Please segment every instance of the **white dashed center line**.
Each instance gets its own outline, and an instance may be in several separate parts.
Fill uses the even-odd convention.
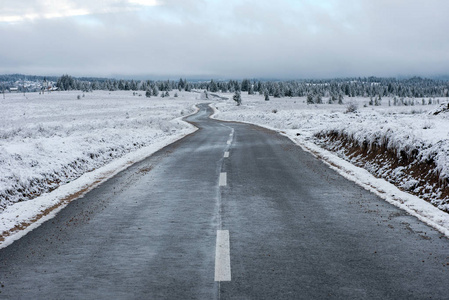
[[[231,276],[230,255],[230,245],[229,230],[217,230],[216,248],[215,263],[215,281],[231,281]]]
[[[229,158],[229,153],[227,150],[224,154],[224,158]]]
[[[220,172],[219,182],[219,186],[226,186],[227,184],[227,174],[226,172],[222,172],[221,174]]]

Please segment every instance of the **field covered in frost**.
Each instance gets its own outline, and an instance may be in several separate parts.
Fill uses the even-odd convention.
[[[16,94],[6,94],[6,99],[0,99],[2,108],[0,112],[0,211],[14,203],[28,200],[54,189],[79,177],[85,173],[96,169],[128,153],[174,137],[181,137],[193,131],[192,127],[181,121],[181,117],[193,112],[199,94],[178,92],[179,97],[155,97],[149,98],[130,91],[119,91],[113,92],[95,91],[90,93],[74,92],[54,92],[42,95],[38,93]]]
[[[404,99],[400,102],[396,99],[383,98],[379,106],[369,105],[370,98],[344,98],[344,105],[334,104],[306,104],[306,98],[271,98],[268,102],[260,95],[247,95],[242,93],[243,105],[236,106],[231,94],[226,95],[230,100],[213,105],[217,111],[215,117],[219,119],[239,121],[256,124],[281,131],[300,144],[312,142],[335,153],[342,158],[366,169],[376,176],[387,180],[404,190],[425,199],[444,211],[449,211],[448,181],[449,177],[449,113],[440,107],[447,107],[447,98],[433,99]],[[348,107],[357,110],[350,113]],[[435,116],[436,111],[443,111]]]
[[[344,104],[306,104],[306,97],[275,98],[265,101],[263,96],[242,94],[243,104],[237,107],[230,93],[222,93],[207,100],[204,93],[178,92],[178,97],[147,97],[131,91],[98,91],[88,93],[72,92],[35,93],[21,94],[6,94],[6,99],[1,99],[0,124],[0,234],[1,247],[26,233],[14,234],[23,228],[32,228],[49,218],[81,191],[87,191],[131,164],[144,158],[166,145],[194,131],[194,127],[182,121],[182,117],[194,112],[194,103],[209,101],[216,110],[215,118],[256,124],[279,131],[328,162],[350,171],[341,174],[369,189],[373,184],[373,178],[354,169],[352,164],[343,165],[344,160],[368,170],[371,174],[389,181],[405,191],[420,196],[408,199],[406,193],[396,200],[399,191],[383,186],[383,180],[376,186],[382,186],[380,196],[414,214],[449,236],[449,219],[444,211],[448,212],[449,144],[449,112],[445,111],[447,99],[405,99],[400,101],[384,98],[379,106],[369,105],[370,98],[344,98]],[[423,206],[422,199],[426,200],[443,211]],[[326,149],[339,156],[338,161],[321,150]],[[54,193],[46,193],[58,188]]]

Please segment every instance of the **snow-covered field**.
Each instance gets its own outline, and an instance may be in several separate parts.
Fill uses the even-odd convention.
[[[203,93],[178,92],[179,97],[158,97],[146,98],[142,92],[122,91],[110,92],[96,91],[92,93],[72,92],[55,92],[43,95],[38,93],[20,94],[7,94],[5,99],[1,99],[0,126],[0,248],[5,246],[51,217],[71,201],[135,162],[143,159],[164,146],[194,131],[194,127],[183,122],[181,118],[195,111],[194,104],[206,101],[213,102],[212,106],[216,111],[214,118],[252,123],[277,130],[320,158],[343,175],[430,224],[449,236],[449,220],[447,196],[447,180],[449,176],[449,113],[432,114],[448,99],[432,99],[432,104],[428,105],[429,99],[415,101],[413,106],[407,105],[393,106],[393,99],[383,99],[381,106],[370,106],[368,98],[345,98],[345,105],[331,104],[307,105],[305,97],[291,98],[273,98],[265,102],[262,95],[242,95],[244,105],[236,106],[231,94],[218,94],[228,100],[216,98],[206,100]],[[377,149],[388,150],[407,164],[396,165],[390,160],[377,157],[373,160],[363,160],[367,155]],[[417,164],[430,165],[429,173],[433,173],[440,180],[426,182],[427,177],[420,181],[412,175]],[[365,148],[365,153],[352,153],[350,147]],[[398,188],[372,176],[368,171],[395,184]],[[357,111],[348,113],[349,102],[357,107]],[[353,164],[364,167],[367,171],[357,168]],[[420,196],[421,198],[408,194],[404,190]],[[410,104],[410,99],[404,99],[405,103]]]
[[[54,92],[42,95],[38,93],[16,94],[7,94],[5,99],[0,99],[2,108],[0,112],[0,233],[7,231],[15,226],[26,227],[30,221],[35,221],[37,214],[47,214],[48,210],[60,205],[61,199],[67,200],[71,195],[86,191],[93,183],[97,183],[127,166],[132,162],[142,159],[166,145],[194,131],[194,127],[182,121],[181,118],[195,111],[194,104],[200,102],[201,94],[178,92],[179,97],[156,97],[146,98],[143,92],[123,91],[110,92],[102,91],[95,91],[90,93],[74,92]],[[58,190],[47,194],[59,186]]]
[[[385,198],[390,198],[391,202],[426,219],[430,224],[434,221],[447,229],[441,231],[449,232],[449,219],[431,206],[428,201],[443,211],[449,211],[448,196],[449,158],[449,112],[443,112],[437,115],[432,114],[448,99],[430,99],[433,104],[429,105],[429,99],[415,99],[411,106],[412,99],[404,99],[405,105],[394,105],[394,99],[383,98],[380,106],[369,105],[370,98],[344,98],[344,105],[332,104],[306,104],[306,97],[288,98],[272,98],[268,102],[260,95],[249,95],[242,93],[243,105],[236,106],[231,94],[225,94],[230,100],[212,104],[216,111],[215,118],[225,120],[252,123],[276,130],[288,136],[304,148],[312,152],[340,171],[349,170],[345,175],[369,189],[376,189]],[[361,166],[377,177],[386,179],[401,189],[394,188],[383,180],[379,180],[357,168],[353,170],[345,161]],[[424,177],[416,171],[422,166],[429,166]],[[357,108],[357,112],[347,112],[350,103]],[[365,149],[364,153],[354,151],[354,148]],[[420,198],[403,193],[404,191],[420,196]],[[438,179],[432,181],[430,175]],[[403,195],[398,199],[399,194]]]

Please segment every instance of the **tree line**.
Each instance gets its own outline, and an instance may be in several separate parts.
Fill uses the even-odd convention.
[[[245,92],[249,94],[255,94],[268,95],[275,98],[288,97],[301,97],[305,96],[314,97],[318,102],[320,97],[328,97],[336,101],[344,97],[381,97],[392,96],[413,98],[428,97],[449,97],[449,82],[415,77],[408,79],[381,78],[375,77],[316,80],[267,81],[246,79],[240,80],[231,80],[189,81],[185,79],[160,81],[142,80],[119,80],[113,79],[91,80],[80,80],[68,75],[64,75],[57,80],[57,87],[61,90],[80,90],[84,91],[99,90],[106,90],[113,91],[117,90],[144,91],[153,90],[164,91],[181,90],[190,91],[194,89],[205,90],[209,92]]]
[[[155,96],[162,92],[168,92],[174,90],[180,90],[190,91],[194,89],[212,92],[237,92],[263,95],[267,98],[272,97],[276,98],[287,97],[307,97],[308,101],[319,103],[325,97],[333,101],[340,101],[344,97],[372,97],[376,99],[380,97],[420,98],[427,97],[449,97],[449,81],[438,80],[416,77],[404,79],[372,77],[344,78],[313,80],[292,80],[284,81],[249,79],[237,80],[216,80],[192,81],[181,78],[177,80],[133,80],[98,78],[77,78],[66,74],[59,77],[25,76],[28,80],[32,79],[36,81],[53,80],[60,91],[77,90],[86,92],[97,90],[118,91],[116,90],[145,91],[146,95]],[[25,75],[0,75],[0,81],[20,81]]]

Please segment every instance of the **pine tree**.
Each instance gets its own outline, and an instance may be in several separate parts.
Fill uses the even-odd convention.
[[[185,88],[185,83],[186,83],[181,77],[178,82],[178,90],[180,91]]]
[[[264,97],[265,101],[269,101],[270,100],[268,91],[266,89],[264,92]]]
[[[237,104],[237,106],[240,106],[242,102],[241,95],[239,91],[235,91],[234,96],[233,94],[233,99]]]
[[[278,85],[277,84],[274,90],[273,96],[276,98],[280,98],[281,97],[281,93],[280,89]]]
[[[248,90],[248,95],[253,95],[254,94],[254,90],[252,85],[251,84]]]
[[[307,104],[314,104],[314,98],[312,94],[308,94],[307,97]]]
[[[380,93],[378,97],[375,101],[375,106],[380,106],[381,104],[382,99],[380,95]]]
[[[241,91],[248,91],[251,85],[251,82],[247,79],[243,79],[241,86]]]
[[[208,89],[209,87],[209,91],[214,92],[212,93],[218,92],[218,87],[215,81],[213,80],[211,80]]]
[[[342,105],[343,103],[343,95],[341,94],[339,94],[338,99],[338,104]]]
[[[154,87],[153,85],[152,91],[152,95],[157,97],[159,95],[159,91],[156,85]]]

